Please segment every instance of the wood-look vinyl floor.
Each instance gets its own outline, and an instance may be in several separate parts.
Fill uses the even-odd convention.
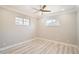
[[[44,40],[38,39],[34,39],[36,40],[33,40],[29,42],[23,44],[12,48],[10,48],[6,50],[2,51],[2,53],[9,54],[78,54],[79,53],[79,49],[75,47],[70,46],[61,44],[62,43],[57,43]]]

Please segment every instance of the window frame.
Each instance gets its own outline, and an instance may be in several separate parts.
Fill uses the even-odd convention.
[[[47,19],[46,22],[46,26],[51,27],[55,26],[59,26],[60,25],[58,20],[55,18],[51,18],[53,19]],[[51,22],[47,23],[48,21],[52,21]],[[52,20],[57,20],[55,22]]]
[[[30,24],[30,18],[27,18],[16,16],[16,25],[20,25],[29,26]],[[26,23],[26,24],[25,25],[25,23]]]

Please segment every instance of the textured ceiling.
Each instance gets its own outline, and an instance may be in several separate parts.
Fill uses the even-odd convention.
[[[28,14],[35,16],[39,16],[41,12],[39,12],[38,13],[37,10],[35,10],[32,8],[40,9],[40,5],[6,5],[10,8],[16,9],[25,13]],[[46,9],[51,10],[51,12],[47,12],[47,13],[46,12],[42,14],[45,14],[50,14],[56,12],[65,11],[66,10],[70,10],[76,7],[73,5],[47,5]],[[36,12],[37,12],[36,14],[35,12]]]

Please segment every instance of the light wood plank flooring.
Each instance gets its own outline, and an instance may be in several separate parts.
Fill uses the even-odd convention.
[[[40,39],[37,39],[33,40],[29,42],[23,44],[12,48],[6,49],[8,50],[1,51],[1,53],[10,54],[78,54],[79,52],[79,48],[78,47],[70,46],[59,43],[53,42],[52,40],[52,42]]]

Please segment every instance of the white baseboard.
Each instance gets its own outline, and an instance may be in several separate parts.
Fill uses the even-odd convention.
[[[0,48],[0,51],[2,51],[13,47],[26,43],[31,41],[35,39],[30,39],[26,41],[25,41],[15,44],[11,45],[6,47]]]

